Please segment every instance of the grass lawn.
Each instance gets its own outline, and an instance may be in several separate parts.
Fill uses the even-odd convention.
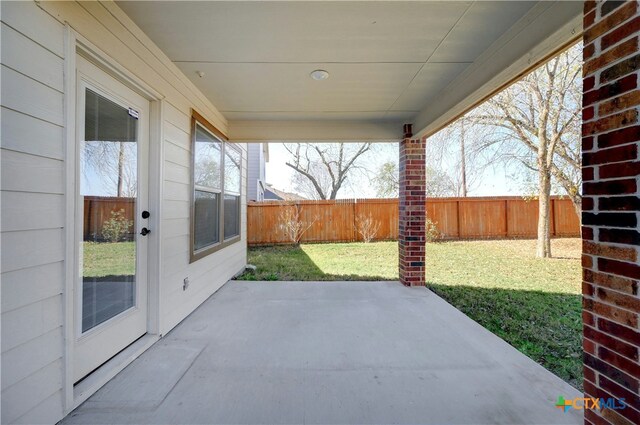
[[[113,243],[83,242],[84,257],[83,262],[83,277],[130,276],[135,274],[135,242],[119,242]]]
[[[580,239],[558,239],[552,241],[552,251],[556,258],[545,260],[535,258],[535,240],[441,242],[427,245],[427,281],[428,287],[473,319],[508,342],[516,348],[577,388],[582,388]],[[248,262],[257,266],[256,274],[244,274],[240,279],[263,280],[397,280],[397,242],[379,242],[379,243],[311,244],[298,247],[263,247],[250,249]]]

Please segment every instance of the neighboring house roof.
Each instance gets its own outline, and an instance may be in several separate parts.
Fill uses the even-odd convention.
[[[284,200],[289,201],[306,200],[306,198],[294,193],[286,192],[276,189],[272,185],[267,184],[265,188],[265,194],[264,196],[265,200],[271,199],[272,200]]]

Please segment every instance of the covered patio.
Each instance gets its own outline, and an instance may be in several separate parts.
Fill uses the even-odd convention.
[[[640,332],[639,327],[640,153],[640,1],[425,2],[126,2],[128,1],[2,2],[2,423],[248,423],[579,423],[594,424],[640,423]],[[559,395],[568,400],[582,396],[577,391],[425,289],[425,179],[427,138],[535,67],[582,38],[584,47],[582,128],[584,395],[622,409],[556,409]],[[246,267],[246,143],[289,141],[315,143],[341,141],[392,142],[399,143],[399,282],[368,283],[268,283],[227,281]],[[136,303],[92,330],[82,330],[84,245],[83,145],[107,136],[87,135],[86,126],[95,112],[86,101],[96,94],[116,105],[100,117],[108,123],[118,110],[121,128],[136,128],[136,197],[135,250]],[[216,177],[210,186],[196,186],[195,153],[200,129],[217,151],[208,168]],[[223,161],[233,163],[227,192]],[[196,203],[206,211],[197,227]],[[229,222],[225,229],[227,194]]]
[[[162,340],[143,354],[63,421],[67,424],[116,423],[320,423],[331,424],[362,423],[407,423],[576,424],[582,422],[582,413],[573,409],[565,413],[554,406],[559,395],[569,399],[582,396],[578,391],[473,321],[425,288],[408,288],[393,282],[258,282],[230,281]]]

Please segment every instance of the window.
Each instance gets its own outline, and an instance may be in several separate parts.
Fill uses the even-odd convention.
[[[225,144],[224,175],[224,186],[225,190],[224,197],[224,239],[226,240],[240,235],[240,198],[241,176],[241,152],[229,144]]]
[[[193,195],[191,219],[191,262],[195,261],[223,247],[240,240],[241,180],[242,153],[234,144],[225,141],[225,137],[221,133],[194,111],[192,121],[192,163]]]

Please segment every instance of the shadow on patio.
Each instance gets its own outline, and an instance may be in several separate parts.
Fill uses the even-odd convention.
[[[424,288],[404,288],[396,282],[325,282],[321,284],[298,282],[269,283],[232,281],[228,283],[182,323],[65,419],[65,423],[489,423],[582,423],[581,413],[573,410],[566,413],[554,406],[559,395],[569,398],[581,396],[579,392]]]

